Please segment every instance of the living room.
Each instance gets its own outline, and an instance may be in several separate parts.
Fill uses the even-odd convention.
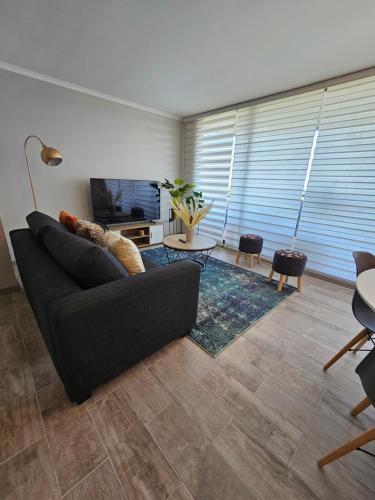
[[[374,2],[339,0],[200,1],[141,0],[18,2],[2,0],[0,8],[0,499],[231,499],[312,498],[367,499],[375,496],[375,117]]]

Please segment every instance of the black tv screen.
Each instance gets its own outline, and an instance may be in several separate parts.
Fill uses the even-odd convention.
[[[151,221],[160,219],[160,189],[157,181],[115,179],[107,179],[91,178],[90,181],[93,216],[95,221],[106,225],[111,224],[129,223],[143,221]]]

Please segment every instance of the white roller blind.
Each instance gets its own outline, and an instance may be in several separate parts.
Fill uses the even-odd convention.
[[[356,250],[375,252],[375,78],[372,77],[328,88],[321,117],[318,138],[297,234],[297,247],[308,255],[308,267],[333,276],[355,280],[355,271],[352,252]]]
[[[195,182],[197,190],[202,191],[204,198],[207,202],[215,200],[214,207],[205,219],[200,223],[199,232],[215,238],[218,242],[222,243],[227,201],[227,196],[232,157],[235,111],[227,112],[189,122],[184,125],[184,180]]]
[[[294,234],[312,145],[318,121],[318,117],[323,93],[323,89],[240,109],[237,113],[235,136],[235,149],[229,207],[224,241],[230,246],[237,247],[240,235],[244,233],[255,233],[264,237],[263,255],[272,257],[275,250],[281,248],[290,248]]]

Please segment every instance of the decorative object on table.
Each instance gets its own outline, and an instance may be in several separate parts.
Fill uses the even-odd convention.
[[[259,265],[261,261],[261,253],[263,245],[263,239],[261,236],[254,234],[243,234],[240,238],[239,244],[239,248],[236,259],[236,263],[238,263],[240,258],[241,254],[245,254],[248,260],[248,264],[251,269],[253,266],[253,258],[255,254]]]
[[[272,266],[272,269],[269,276],[269,281],[272,281],[272,278],[275,272],[279,273],[278,291],[282,291],[284,280],[287,284],[289,277],[297,277],[298,285],[298,291],[301,291],[302,287],[302,277],[307,261],[307,256],[302,252],[291,250],[277,250],[274,255]]]
[[[367,396],[351,410],[351,415],[356,416],[371,405],[375,406],[375,348],[360,362],[356,369],[356,373],[359,375],[364,390]],[[320,459],[318,462],[319,467],[322,467],[346,455],[351,452],[356,450],[364,452],[375,458],[375,455],[368,451],[361,448],[364,445],[374,440],[375,440],[375,426],[374,426],[366,431],[359,434],[347,442]]]
[[[79,219],[76,224],[76,234],[79,236],[91,241],[96,244],[106,249],[106,238],[105,231],[102,226],[87,220]]]
[[[75,233],[76,231],[76,225],[78,220],[77,216],[73,215],[66,211],[62,210],[61,210],[59,214],[59,219],[60,223],[64,225],[71,233]]]
[[[216,356],[238,338],[251,326],[277,306],[296,290],[294,286],[286,285],[280,294],[275,288],[270,287],[266,277],[248,270],[239,267],[210,257],[206,267],[205,272],[201,273],[197,323],[188,336],[212,356]],[[163,248],[142,250],[141,254],[158,265],[169,265],[168,258]],[[184,287],[183,282],[179,286]]]
[[[360,288],[360,276],[364,276],[364,273],[375,269],[375,256],[367,252],[354,252],[353,255],[356,265],[357,281],[357,286],[352,299],[352,310],[353,314],[357,320],[364,328],[355,336],[341,349],[324,365],[323,369],[326,370],[339,360],[346,352],[351,351],[355,352],[361,349],[364,344],[368,341],[372,342],[372,348],[374,348],[375,343],[374,339],[375,325],[375,311],[367,305],[361,295],[362,291]]]
[[[201,272],[205,269],[208,259],[216,245],[216,241],[213,239],[205,236],[197,235],[194,237],[193,241],[188,241],[184,234],[177,234],[173,235],[170,235],[163,238],[163,244],[166,254],[169,263],[176,262],[182,260],[192,260],[201,265]]]
[[[108,249],[121,263],[130,275],[140,274],[146,271],[138,248],[133,241],[122,236],[119,236],[109,230],[106,234],[106,242]]]
[[[45,145],[39,137],[35,135],[30,135],[25,139],[24,146],[24,150],[27,167],[34,205],[36,211],[38,210],[37,205],[35,192],[32,179],[27,153],[27,144],[30,139],[33,138],[37,139],[40,143],[42,147],[41,153],[40,155],[43,162],[48,166],[57,166],[61,163],[63,159],[61,153],[56,149],[52,147]]]
[[[181,220],[185,226],[186,241],[191,242],[193,239],[195,226],[206,216],[213,206],[213,202],[206,204],[206,203],[202,196],[202,192],[193,191],[195,185],[190,183],[185,183],[184,179],[176,178],[172,184],[167,178],[160,186],[168,190],[171,196],[171,201],[174,213]]]

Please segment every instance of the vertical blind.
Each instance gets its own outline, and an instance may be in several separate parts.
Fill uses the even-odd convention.
[[[365,79],[339,85],[327,89],[322,112],[315,152],[298,228],[296,246],[307,254],[310,268],[334,276],[354,280],[355,270],[352,252],[356,250],[375,252],[375,77]]]
[[[214,200],[214,207],[207,216],[200,224],[199,231],[222,243],[227,204],[227,198],[232,159],[234,132],[235,111],[230,111],[185,124],[184,137],[184,180],[194,182],[199,190],[203,192],[204,198],[208,202]]]
[[[184,151],[185,155],[184,174],[187,180],[193,180],[208,202],[215,198],[215,208],[200,225],[200,231],[231,247],[237,247],[240,234],[251,231],[264,237],[264,254],[271,258],[275,249],[296,247],[307,254],[309,268],[335,277],[354,280],[355,274],[352,251],[363,250],[375,253],[375,76],[354,81],[217,114],[185,122]]]
[[[312,145],[322,98],[323,90],[320,90],[240,109],[237,114],[234,158],[230,199],[225,236],[225,242],[231,246],[237,246],[241,233],[253,233],[262,235],[264,239],[263,254],[270,258],[276,249],[291,247],[293,239]]]

